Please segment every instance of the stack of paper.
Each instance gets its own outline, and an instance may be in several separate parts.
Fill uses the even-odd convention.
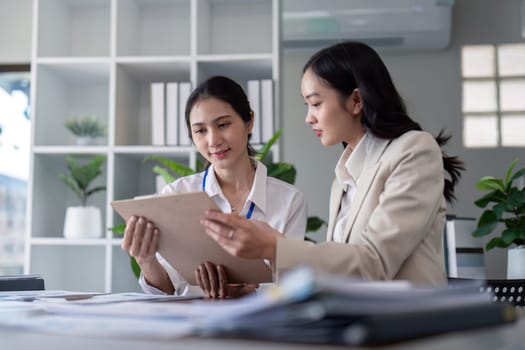
[[[200,329],[200,334],[208,336],[241,337],[308,343],[329,343],[359,345],[375,345],[454,331],[478,328],[515,321],[515,310],[511,305],[493,303],[489,294],[479,292],[480,282],[467,282],[450,287],[432,288],[416,288],[405,282],[365,282],[327,275],[319,275],[308,269],[301,269],[293,272],[275,289],[253,299],[252,304],[261,303],[261,308],[253,307],[244,313],[210,317],[209,322]],[[272,297],[274,302],[267,303]]]
[[[103,293],[56,291],[27,291],[23,292],[0,292],[0,327],[12,327],[61,334],[103,336],[123,338],[163,338],[170,339],[188,335],[192,333],[195,322],[206,315],[208,311],[204,308],[183,303],[176,303],[172,301],[186,301],[192,297],[165,295],[156,295],[137,293]]]
[[[185,297],[148,295],[139,293],[121,293],[111,294],[58,291],[46,291],[6,292],[0,293],[0,327],[14,327],[55,333],[132,338],[158,338],[169,339],[187,336],[201,336],[254,338],[275,341],[361,345],[377,345],[448,332],[479,328],[509,323],[515,320],[515,309],[507,304],[492,302],[492,295],[479,292],[480,282],[458,282],[449,287],[433,288],[416,288],[405,282],[365,282],[324,274],[317,274],[308,269],[299,269],[292,272],[278,285],[238,300],[228,300],[219,302],[203,301],[187,301]]]

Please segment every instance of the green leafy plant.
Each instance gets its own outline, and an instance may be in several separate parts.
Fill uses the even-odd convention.
[[[155,161],[161,165],[155,165],[152,169],[153,172],[159,175],[163,178],[166,183],[172,183],[176,178],[191,175],[202,170],[203,166],[201,161],[197,162],[196,168],[195,170],[180,163],[164,157],[155,155],[151,155],[144,158],[144,161]]]
[[[105,156],[101,155],[93,157],[83,164],[79,164],[75,158],[70,155],[66,155],[68,174],[64,175],[64,174],[59,175],[59,179],[67,185],[80,199],[82,206],[86,206],[88,198],[95,193],[106,189],[106,186],[90,187],[91,182],[103,172],[100,169],[106,158]]]
[[[75,118],[66,120],[65,127],[72,132],[75,136],[80,137],[85,137],[94,138],[101,137],[105,136],[106,132],[106,128],[96,117],[92,116],[82,116]]]
[[[495,230],[499,223],[503,223],[505,228],[501,233],[500,237],[493,237],[486,245],[486,249],[489,250],[495,247],[505,248],[513,244],[517,245],[521,245],[525,244],[525,188],[518,188],[514,182],[520,177],[525,175],[525,167],[513,173],[514,169],[519,159],[515,159],[507,170],[504,178],[498,178],[491,176],[486,176],[481,178],[476,185],[477,189],[490,192],[474,202],[477,207],[484,208],[492,202],[492,207],[485,210],[479,218],[476,230],[472,234],[474,237],[481,237],[490,234]]]

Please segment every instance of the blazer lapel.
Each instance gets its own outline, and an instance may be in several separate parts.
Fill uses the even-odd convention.
[[[327,230],[327,234],[326,241],[333,241],[333,232],[337,215],[339,210],[341,200],[343,193],[343,188],[335,178],[332,184],[331,190],[329,212],[329,224]]]
[[[376,175],[380,165],[381,156],[391,140],[376,139],[369,149],[359,155],[357,155],[351,159],[350,168],[352,171],[352,175],[356,182],[356,191],[354,199],[352,201],[348,219],[345,225],[344,236],[344,242],[348,242],[351,230],[365,198]]]
[[[380,163],[378,163],[371,167],[362,172],[362,173],[357,183],[357,190],[354,199],[352,200],[349,217],[345,225],[344,236],[343,242],[347,242],[348,241],[350,234],[352,228],[358,213],[361,208],[363,201],[366,196],[378,170]]]

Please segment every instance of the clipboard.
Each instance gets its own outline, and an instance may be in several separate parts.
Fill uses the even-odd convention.
[[[222,265],[226,268],[230,283],[263,283],[272,281],[272,273],[270,268],[261,260],[246,259],[235,257],[226,252],[221,246],[205,233],[205,228],[199,223],[206,210],[211,209],[219,210],[214,201],[204,192],[184,193],[149,196],[123,200],[112,201],[111,205],[126,222],[132,215],[144,217],[153,223],[160,231],[158,251],[177,271],[188,283],[196,286],[195,271],[200,264],[207,261]]]

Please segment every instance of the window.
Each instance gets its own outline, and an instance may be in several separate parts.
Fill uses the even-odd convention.
[[[30,130],[29,107],[29,65],[4,66],[0,65],[0,274],[22,273],[25,223],[25,214],[28,172],[29,166]]]
[[[525,44],[506,44],[497,46],[491,45],[463,46],[461,54],[462,72],[462,81],[463,142],[465,147],[473,148],[492,147],[525,147],[525,139],[522,134],[525,129]]]

